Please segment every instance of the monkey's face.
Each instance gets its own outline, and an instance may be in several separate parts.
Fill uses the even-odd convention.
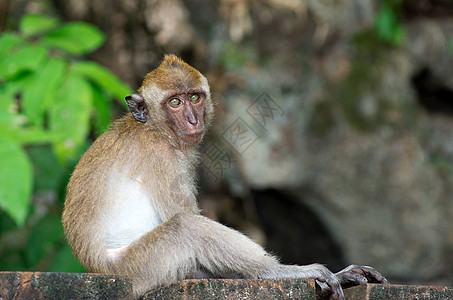
[[[176,133],[183,142],[189,144],[195,144],[201,141],[204,131],[204,119],[206,95],[202,90],[192,90],[188,92],[173,94],[165,99],[162,104],[163,108],[166,112],[169,123],[170,122]]]
[[[125,97],[130,110],[135,119],[160,132],[166,137],[177,138],[175,142],[192,145],[200,142],[206,129],[209,125],[213,117],[213,105],[210,95],[210,91],[207,79],[198,71],[174,55],[166,55],[160,66],[146,75],[142,85],[136,94]]]

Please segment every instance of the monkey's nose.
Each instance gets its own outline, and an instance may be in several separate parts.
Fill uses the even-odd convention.
[[[187,118],[187,120],[190,124],[194,126],[197,125],[198,121],[198,119],[194,116],[196,115],[190,114]]]

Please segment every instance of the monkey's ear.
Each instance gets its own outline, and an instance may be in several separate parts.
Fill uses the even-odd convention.
[[[135,119],[140,122],[145,123],[149,118],[148,109],[145,102],[143,97],[137,94],[133,94],[125,97],[127,103],[130,111]]]

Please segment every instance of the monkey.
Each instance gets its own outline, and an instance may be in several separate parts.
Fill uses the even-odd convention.
[[[127,275],[131,279],[134,297],[140,297],[153,288],[167,285],[187,278],[234,278],[267,279],[290,278],[315,279],[322,293],[329,293],[332,299],[343,299],[342,286],[363,284],[367,282],[388,283],[382,275],[370,267],[353,265],[335,274],[319,263],[303,266],[282,264],[262,247],[240,232],[209,219],[201,214],[197,203],[196,170],[198,159],[198,147],[213,119],[214,107],[206,77],[174,54],[165,55],[160,65],[146,75],[137,93],[125,97],[129,110],[127,114],[114,122],[112,127],[95,140],[76,166],[68,184],[62,219],[65,236],[74,254],[89,272]]]

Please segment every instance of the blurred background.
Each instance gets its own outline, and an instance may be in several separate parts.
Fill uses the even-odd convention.
[[[95,0],[0,0],[0,270],[27,270],[77,272],[84,271],[65,242],[61,224],[61,215],[67,181],[80,156],[113,119],[127,112],[123,98],[139,87],[145,74],[157,66],[165,53],[176,53],[207,76],[217,105],[214,125],[201,147],[201,164],[199,172],[200,205],[205,215],[244,232],[289,264],[324,263],[334,272],[351,263],[373,266],[394,283],[429,284],[452,284],[453,274],[453,2],[446,0],[222,0],[214,1],[192,0]]]

